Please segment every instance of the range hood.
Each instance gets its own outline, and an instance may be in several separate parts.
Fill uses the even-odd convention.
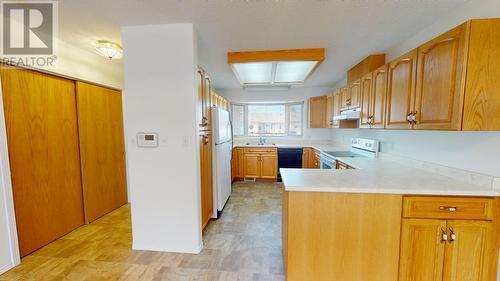
[[[334,118],[332,119],[336,121],[339,120],[359,120],[361,115],[360,112],[360,108],[358,107],[354,107],[356,108],[350,108],[341,110],[340,115],[332,117]]]

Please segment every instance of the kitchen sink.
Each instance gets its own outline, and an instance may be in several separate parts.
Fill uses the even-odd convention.
[[[277,145],[274,143],[260,143],[254,144],[250,143],[246,143],[245,145],[250,146],[273,146]]]

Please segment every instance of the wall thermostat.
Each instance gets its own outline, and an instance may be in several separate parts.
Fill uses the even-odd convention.
[[[159,143],[158,142],[158,133],[151,133],[147,132],[149,133],[137,133],[137,146],[140,147],[158,147]]]

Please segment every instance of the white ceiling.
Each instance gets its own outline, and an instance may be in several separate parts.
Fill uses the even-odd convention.
[[[326,48],[326,59],[304,85],[308,87],[319,86],[330,86],[344,77],[347,70],[369,54],[383,52],[406,39],[432,23],[441,15],[467,1],[466,0],[211,0],[64,0],[59,2],[60,18],[60,36],[62,40],[92,49],[94,41],[101,39],[120,41],[120,26],[168,23],[193,22],[199,34],[199,63],[211,74],[215,88],[237,88],[241,87],[228,65],[226,56],[228,51],[306,48],[322,47]]]

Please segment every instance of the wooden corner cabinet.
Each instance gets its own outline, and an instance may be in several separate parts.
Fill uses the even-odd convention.
[[[309,128],[326,128],[327,126],[327,96],[319,96],[317,97],[313,97],[309,99]]]
[[[318,155],[317,154],[315,149],[310,147],[305,147],[303,150],[302,164],[302,168],[311,169],[319,169],[320,167],[320,159]]]
[[[478,20],[473,20],[470,25],[469,46],[465,95],[463,115],[462,130],[467,131],[495,131],[500,130],[500,116],[498,112],[500,108],[500,66],[499,62],[500,54],[500,19],[480,19]]]

